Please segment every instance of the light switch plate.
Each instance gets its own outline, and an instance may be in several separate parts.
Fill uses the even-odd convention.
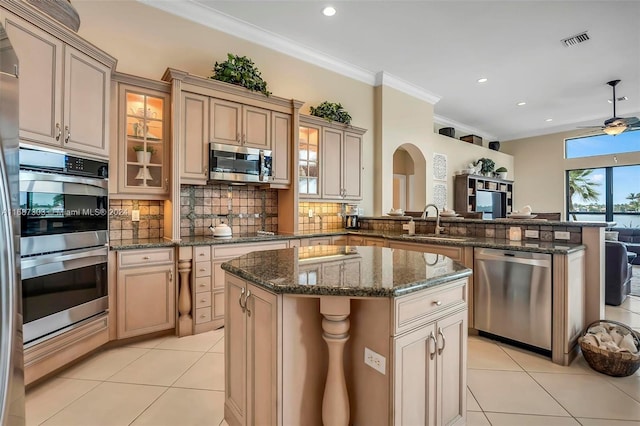
[[[539,231],[537,230],[525,230],[525,237],[528,238],[539,238]]]
[[[386,359],[381,355],[377,353],[366,347],[365,346],[364,355],[364,361],[366,365],[368,365],[379,372],[384,375],[386,374]]]
[[[140,221],[140,211],[138,210],[132,210],[132,218],[131,220],[135,222]]]
[[[564,231],[555,231],[554,234],[554,239],[561,240],[569,240],[570,238],[570,232]]]

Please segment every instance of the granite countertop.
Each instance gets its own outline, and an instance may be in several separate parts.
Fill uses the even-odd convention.
[[[456,280],[471,275],[471,270],[445,256],[405,250],[366,246],[314,246],[254,252],[244,255],[222,264],[222,269],[264,288],[272,293],[362,297],[396,297]]]
[[[440,221],[486,224],[511,224],[534,225],[548,225],[574,227],[614,227],[618,222],[588,221],[559,221],[533,218],[527,219],[504,218],[492,219],[475,219],[459,217],[448,217],[440,216]],[[405,221],[409,220],[412,216],[395,216],[385,215],[387,216],[362,217],[359,219],[374,220],[392,220]],[[435,216],[430,216],[424,219],[413,217],[414,221],[423,220],[435,221]]]
[[[345,230],[341,229],[321,232],[258,236],[254,235],[238,235],[231,238],[215,238],[207,236],[186,237],[179,241],[173,241],[161,238],[126,240],[113,240],[109,242],[111,250],[124,250],[154,248],[178,246],[191,246],[247,243],[266,242],[327,236],[354,235],[404,242],[455,246],[492,248],[554,254],[567,254],[575,251],[584,250],[585,246],[581,244],[577,244],[553,242],[543,242],[531,240],[513,241],[502,239],[475,237],[462,237],[454,236],[450,239],[446,236],[437,238],[425,238],[419,235],[411,236],[397,232],[379,231]]]

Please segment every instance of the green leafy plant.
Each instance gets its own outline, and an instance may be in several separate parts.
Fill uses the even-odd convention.
[[[495,162],[492,160],[488,158],[481,158],[477,161],[482,161],[482,164],[481,173],[485,174],[485,175],[494,171],[495,167]]]
[[[272,93],[267,90],[267,83],[263,80],[260,72],[255,66],[254,62],[245,56],[239,56],[228,53],[226,61],[220,63],[216,62],[213,69],[213,75],[209,78],[245,87],[252,91],[258,91],[268,96]]]
[[[497,173],[508,172],[508,170],[504,167],[500,167],[494,171]]]
[[[311,115],[326,119],[328,121],[335,121],[349,125],[352,118],[348,112],[344,109],[340,103],[333,103],[326,101],[324,101],[316,107],[310,106],[310,113]]]

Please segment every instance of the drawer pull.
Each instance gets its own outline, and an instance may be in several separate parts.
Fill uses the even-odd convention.
[[[199,301],[202,303],[206,302],[206,298],[205,300],[204,298]]]
[[[143,260],[149,260],[150,259],[149,256],[145,256],[144,255]]]
[[[202,268],[201,267],[200,272],[204,272],[205,270],[206,269]]]
[[[204,253],[200,253],[199,256],[204,256],[205,254]]]
[[[438,300],[439,301],[434,301],[433,304],[437,306],[441,306],[442,305],[442,301]]]
[[[206,285],[201,283],[200,285],[199,283],[199,287],[205,287]]]
[[[202,314],[201,313],[200,318],[206,318],[206,315]]]

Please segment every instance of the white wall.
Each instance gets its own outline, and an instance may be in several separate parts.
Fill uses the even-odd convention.
[[[539,212],[562,212],[564,219],[566,192],[565,176],[567,170],[640,164],[640,152],[571,159],[564,159],[564,138],[583,136],[585,131],[575,130],[571,131],[505,142],[501,142],[501,150],[512,155],[514,159],[515,167],[514,203],[516,210],[527,204],[531,205],[532,209]],[[611,136],[611,143],[615,143],[615,138]]]

